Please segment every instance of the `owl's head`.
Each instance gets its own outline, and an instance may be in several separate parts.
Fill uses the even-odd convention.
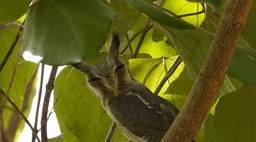
[[[110,99],[115,97],[121,94],[125,93],[125,84],[127,84],[132,81],[132,79],[126,66],[121,60],[119,56],[119,47],[120,45],[119,36],[115,33],[112,34],[112,39],[110,43],[109,51],[107,56],[103,61],[96,64],[89,64],[82,62],[77,64],[73,64],[74,67],[79,69],[81,71],[86,74],[87,82],[90,89],[102,100]]]

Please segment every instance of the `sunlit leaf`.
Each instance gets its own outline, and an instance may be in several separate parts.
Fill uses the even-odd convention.
[[[133,59],[129,60],[129,66],[132,76],[137,80],[144,84],[153,92],[154,92],[157,87],[164,76],[169,69],[173,62],[175,58],[173,57],[169,59],[163,58],[157,58],[153,59],[149,58],[141,58]],[[159,93],[160,96],[174,103],[174,104],[179,106],[180,109],[183,104],[186,97],[186,95],[182,94],[178,94],[178,95],[170,91],[170,87],[172,91],[172,88],[172,82],[176,80],[183,68],[181,64],[176,71],[169,79],[162,88],[160,92]],[[180,102],[179,104],[181,98],[183,99],[181,104]],[[179,95],[184,95],[183,97]],[[162,63],[165,62],[165,64]]]
[[[140,53],[143,54],[141,53],[149,54],[152,58],[169,57],[177,55],[177,54],[176,50],[172,47],[168,45],[167,44],[163,39],[160,41],[156,42],[152,40],[153,36],[153,30],[150,30],[145,37],[143,41],[143,43],[140,48]],[[134,39],[133,48],[134,46],[135,48],[139,41],[139,38]]]
[[[223,142],[240,141],[251,142],[256,141],[256,108],[255,103],[256,105],[256,89],[253,87],[247,86],[245,86],[230,94],[223,96],[220,100],[216,108],[216,110],[214,120],[214,124],[217,131],[217,133]]]
[[[0,73],[0,88],[6,93],[8,93],[8,96],[13,100],[16,105],[24,114],[26,117],[29,114],[32,100],[35,94],[35,86],[36,78],[31,79],[33,75],[35,75],[37,69],[37,65],[30,62],[27,62],[23,59],[18,56],[18,48],[20,45],[20,40],[15,47],[15,48],[5,65],[3,69]],[[2,109],[3,130],[5,131],[5,137],[9,137],[11,142],[18,137],[17,136],[24,127],[24,122],[13,108],[6,100],[4,106]],[[9,49],[18,30],[18,27],[8,27],[0,31],[0,50],[1,48],[0,61],[2,62]],[[5,100],[1,94],[0,99],[2,104],[2,100]]]
[[[146,15],[153,20],[161,24],[177,29],[193,29],[194,27],[194,26],[179,19],[176,19],[163,12],[159,9],[151,5],[150,5],[142,0],[122,0],[127,3],[140,12]]]
[[[159,82],[163,76],[164,74],[164,70],[163,72],[164,65],[162,65],[162,59],[160,58],[153,59],[151,58],[136,58],[138,59],[133,59],[129,60],[129,66],[131,74],[134,78],[144,84],[153,92],[156,88]],[[155,81],[152,81],[153,80]]]
[[[171,12],[174,17],[179,16],[185,21],[197,26],[199,26],[202,22],[204,19],[204,14],[202,5],[199,3],[193,3],[189,2],[186,0],[181,0],[177,1],[173,0],[167,0],[164,3],[163,7]]]
[[[62,1],[44,0],[36,1],[30,6],[27,14],[23,38],[23,41],[21,49],[22,53],[26,53],[29,52],[33,55],[41,57],[43,62],[47,64],[56,65],[61,65],[70,63],[79,62],[85,59],[91,58],[95,58],[99,51],[102,47],[106,41],[111,25],[113,19],[117,14],[101,0],[87,0],[81,1],[77,0],[73,1],[66,0]]]

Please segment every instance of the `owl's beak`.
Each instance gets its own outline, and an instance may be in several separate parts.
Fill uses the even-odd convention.
[[[118,96],[118,84],[117,80],[113,77],[109,76],[110,77],[107,77],[106,83],[108,88],[112,90],[114,92],[113,96]]]

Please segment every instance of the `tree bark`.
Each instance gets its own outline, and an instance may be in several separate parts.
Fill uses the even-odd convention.
[[[200,72],[198,77],[192,89],[184,106],[165,136],[162,140],[162,142],[191,142],[208,114],[211,107],[217,96],[218,92],[220,88],[223,83],[225,74],[234,50],[236,42],[243,27],[245,23],[251,6],[254,0],[229,0],[226,8],[223,15],[219,26],[216,32],[206,59],[206,61]]]

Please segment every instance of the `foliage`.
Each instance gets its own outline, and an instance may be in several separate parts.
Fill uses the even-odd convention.
[[[104,57],[107,46],[106,42],[110,31],[118,32],[121,38],[121,52],[130,69],[132,76],[144,84],[154,92],[179,55],[181,56],[183,61],[168,80],[161,88],[159,95],[167,99],[181,109],[192,86],[204,62],[211,43],[225,4],[215,0],[198,0],[183,1],[166,0],[165,2],[148,0],[113,0],[109,2],[97,0],[70,1],[66,0],[62,1],[43,0],[35,1],[29,6],[29,1],[17,2],[13,0],[2,1],[0,8],[0,61],[3,66],[0,72],[0,89],[2,90],[0,98],[0,125],[2,129],[0,133],[3,137],[3,141],[16,141],[25,123],[7,99],[3,92],[10,98],[26,117],[28,116],[35,93],[36,74],[38,65],[23,59],[34,60],[26,57],[27,53],[40,57],[38,61],[51,65],[66,65],[76,62],[84,61],[95,63]],[[223,85],[218,97],[210,112],[208,117],[195,138],[197,142],[239,141],[252,142],[256,140],[255,112],[256,96],[256,57],[255,36],[256,31],[255,24],[256,4],[254,3],[245,26],[241,34]],[[54,108],[62,134],[57,140],[64,141],[103,141],[107,134],[111,121],[103,109],[99,101],[86,86],[83,74],[67,65],[56,78],[54,93]],[[117,129],[111,141],[128,141]],[[23,14],[27,14],[23,34],[19,39],[19,34],[22,21]],[[14,49],[5,63],[4,59],[13,43]],[[207,14],[200,3],[207,3]],[[20,40],[15,44],[15,38]]]

